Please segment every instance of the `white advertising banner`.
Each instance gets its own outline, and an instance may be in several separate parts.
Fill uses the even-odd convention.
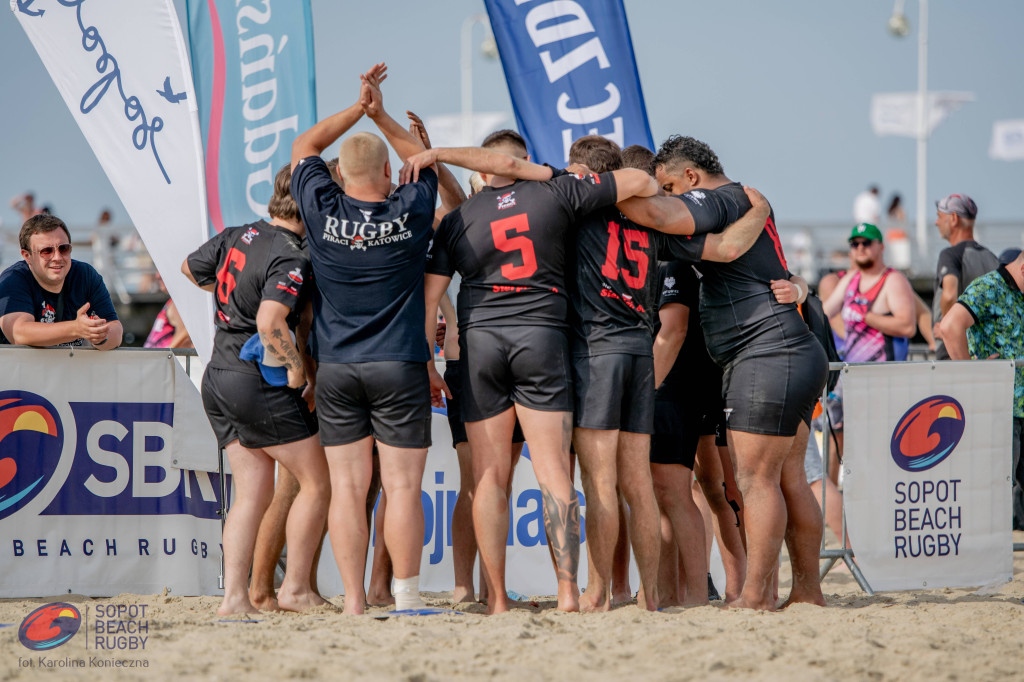
[[[151,254],[202,358],[209,359],[213,347],[213,307],[211,297],[190,283],[179,271],[184,258],[208,238],[201,137],[188,57],[172,0],[121,2],[97,0],[10,0],[10,8],[30,39]]]
[[[1010,360],[858,365],[843,370],[845,436],[844,497],[850,537],[858,564],[873,589],[890,590],[987,585],[1012,579],[1011,485],[1010,480],[1014,365]]]
[[[1024,120],[1004,120],[994,122],[989,154],[992,159],[1012,161],[1024,159]]]
[[[91,596],[109,596],[125,593],[155,594],[166,588],[178,595],[217,594],[220,557],[219,484],[218,474],[178,469],[171,464],[184,448],[209,447],[175,403],[175,381],[187,381],[170,354],[158,352],[108,352],[56,349],[0,348],[0,365],[6,369],[0,383],[0,564],[0,597],[17,598],[73,593]]]
[[[918,92],[897,92],[895,93],[877,93],[872,96],[870,117],[873,131],[877,136],[893,135],[898,136],[917,137],[919,128],[918,109]],[[975,100],[973,93],[965,92],[929,92],[926,116],[926,136],[930,135],[938,125],[964,104]]]
[[[454,580],[452,557],[452,516],[460,485],[457,455],[451,444],[451,435],[446,417],[436,411],[432,417],[432,445],[428,452],[421,497],[425,519],[424,543],[420,575],[420,589],[426,591],[452,591]],[[554,595],[557,591],[557,583],[547,546],[543,523],[542,497],[526,450],[516,469],[509,508],[510,522],[506,551],[506,586],[509,591],[524,595]],[[342,582],[328,542],[324,546],[318,571],[318,586],[323,596],[329,597],[344,593]],[[579,582],[581,588],[586,586],[587,570],[585,523],[586,507],[577,468],[576,488],[581,502],[581,544]],[[634,591],[640,586],[634,564],[630,566],[630,585]],[[366,568],[366,581],[370,580],[373,534],[371,529],[371,549]],[[479,558],[474,573],[474,584],[479,591]]]

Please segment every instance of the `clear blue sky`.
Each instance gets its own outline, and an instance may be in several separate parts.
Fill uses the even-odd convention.
[[[763,1],[625,0],[655,142],[677,132],[704,139],[719,153],[728,176],[760,188],[773,203],[780,227],[806,221],[849,222],[853,196],[871,182],[881,185],[884,200],[896,190],[914,214],[915,144],[911,138],[875,137],[869,123],[871,93],[916,89],[916,0],[905,3],[913,32],[900,40],[885,31],[893,0],[830,2],[807,0]],[[973,91],[977,97],[935,130],[929,145],[929,199],[963,191],[978,200],[982,220],[1024,221],[1024,162],[994,161],[987,154],[994,120],[1024,118],[1024,2],[1013,0],[931,0],[930,7],[929,89]],[[385,86],[386,103],[394,113],[410,108],[425,116],[458,112],[460,103],[459,34],[464,17],[484,11],[482,0],[359,2],[352,0],[314,0],[319,116],[326,116],[350,104],[357,92],[357,74],[379,59],[388,62],[391,74]],[[4,97],[0,109],[4,162],[0,168],[0,217],[8,230],[18,221],[7,200],[28,189],[73,225],[92,226],[102,206],[113,206],[119,224],[127,220],[123,209],[39,59],[10,11],[0,12],[0,56]],[[475,108],[512,111],[500,64],[477,56],[474,63]]]

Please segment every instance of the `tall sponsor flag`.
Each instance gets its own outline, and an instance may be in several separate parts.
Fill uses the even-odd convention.
[[[1003,120],[994,122],[989,154],[990,158],[1001,160],[1024,160],[1024,120]]]
[[[565,166],[571,143],[580,136],[597,133],[613,140],[622,147],[639,144],[653,149],[653,144],[624,8],[621,0],[594,0],[582,3],[568,0],[532,4],[523,0],[485,0],[509,89],[518,126],[535,161]]]
[[[316,123],[314,58],[311,12],[308,0],[273,3],[250,0],[188,0],[187,5],[191,52],[205,155],[207,200],[212,228],[217,231],[268,217],[267,204],[272,195],[274,175],[281,166],[290,161],[293,138]]]
[[[31,41],[150,252],[201,356],[209,359],[213,342],[213,304],[209,294],[198,289],[180,273],[181,262],[208,237],[204,195],[200,133],[188,59],[172,0],[129,2],[89,2],[85,0],[11,0],[10,7]]]
[[[873,95],[870,114],[873,132],[878,136],[892,135],[896,136],[917,137],[919,127],[918,116],[918,94],[914,92],[898,92],[896,93],[877,93]],[[930,135],[938,125],[966,103],[974,101],[973,92],[929,92],[926,116],[926,136]]]
[[[846,432],[844,495],[849,532],[859,565],[873,589],[890,590],[987,585],[1012,579],[1011,443],[1014,366],[1012,361],[991,361],[858,365],[843,372]]]

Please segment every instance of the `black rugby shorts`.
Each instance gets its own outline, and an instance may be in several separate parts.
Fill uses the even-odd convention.
[[[727,426],[729,430],[765,435],[794,436],[801,421],[809,425],[815,404],[820,397],[827,377],[827,358],[821,345],[809,331],[783,348],[760,349],[746,349],[727,363],[722,381],[727,411]]]
[[[601,430],[619,430],[632,433],[649,434],[654,433],[654,372],[653,357],[617,353],[592,356],[574,356],[573,361],[573,374],[575,386],[575,403],[574,426],[582,428]]]
[[[467,370],[463,377],[462,417],[465,422],[479,421],[502,413],[514,404],[541,411],[569,412],[573,410],[572,381],[567,333],[561,329],[537,326],[470,327],[460,335],[460,361]]]
[[[465,425],[461,412],[462,376],[461,360],[447,360],[445,364],[444,380],[452,394],[452,398],[446,398],[446,409],[447,417],[452,436],[452,443],[453,447],[468,441]],[[523,443],[525,439],[522,433],[518,418],[517,417],[515,424],[511,443]]]
[[[255,449],[291,443],[316,435],[318,431],[317,416],[309,411],[307,403],[301,396],[302,390],[271,386],[258,374],[208,367],[202,379],[201,393],[205,410],[218,442],[218,447],[223,448],[237,438],[244,447]]]
[[[431,417],[429,381],[425,362],[382,361],[358,363],[321,363],[318,368],[316,391],[317,411],[324,446],[345,445],[372,435],[380,443],[399,448],[424,448],[430,446]]]

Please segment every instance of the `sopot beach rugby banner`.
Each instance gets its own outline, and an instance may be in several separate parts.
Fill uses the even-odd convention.
[[[199,127],[190,67],[172,0],[157,0],[122,2],[93,0],[10,0],[11,10],[28,36],[145,243],[203,360],[209,360],[213,342],[213,304],[210,295],[194,286],[179,271],[184,258],[208,238]]]
[[[984,361],[899,364],[883,363],[851,366],[842,373],[846,430],[844,496],[850,536],[857,562],[873,589],[890,590],[987,585],[1012,579],[1012,541],[1010,492],[1013,361]]]

